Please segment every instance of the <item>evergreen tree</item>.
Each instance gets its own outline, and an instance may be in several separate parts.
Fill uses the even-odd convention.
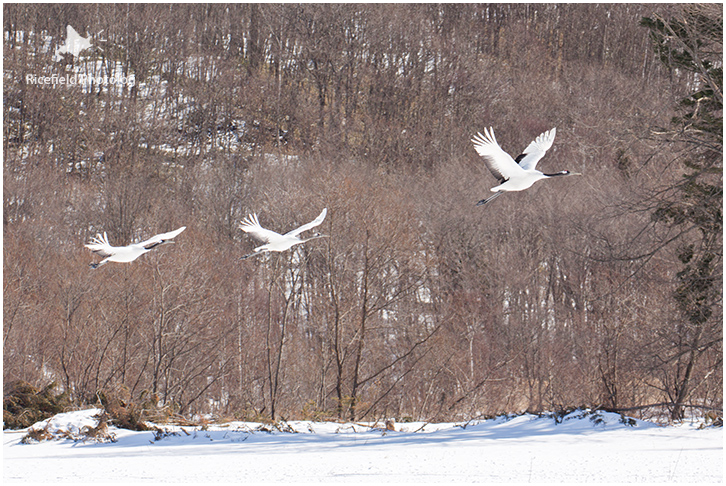
[[[672,354],[668,362],[676,366],[665,388],[672,402],[671,419],[683,419],[684,408],[697,384],[696,377],[699,360],[706,353],[720,348],[722,340],[722,275],[723,233],[722,200],[723,196],[722,173],[723,146],[722,133],[723,86],[722,55],[723,20],[721,6],[685,6],[679,15],[667,20],[661,17],[644,18],[641,23],[650,29],[656,52],[664,64],[675,73],[685,73],[694,89],[679,102],[678,113],[672,120],[672,130],[665,131],[688,146],[682,156],[683,178],[658,205],[653,215],[655,221],[669,226],[681,235],[677,256],[683,267],[676,273],[677,283],[673,298],[683,317],[672,335]],[[712,366],[702,372],[708,375],[716,370]],[[715,365],[722,367],[722,360],[717,357]]]

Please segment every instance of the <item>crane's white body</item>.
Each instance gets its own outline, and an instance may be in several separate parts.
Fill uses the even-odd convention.
[[[472,140],[477,153],[482,156],[493,175],[500,181],[499,185],[491,188],[495,195],[481,201],[477,205],[484,204],[505,192],[526,190],[539,180],[562,175],[580,175],[567,171],[563,171],[553,174],[545,174],[536,169],[536,165],[553,143],[556,133],[556,127],[539,135],[534,141],[530,143],[521,155],[515,160],[501,148],[497,142],[492,128],[485,129],[483,136],[480,132]]]
[[[240,229],[253,236],[264,243],[264,244],[255,248],[253,253],[244,256],[242,259],[248,258],[257,254],[270,251],[281,252],[285,251],[296,245],[317,238],[324,237],[327,235],[315,235],[311,238],[303,239],[299,237],[301,233],[318,226],[324,221],[327,213],[327,208],[324,208],[318,217],[311,222],[303,225],[296,229],[284,234],[280,234],[271,230],[262,227],[260,224],[256,214],[249,215],[240,225]]]
[[[121,247],[110,246],[106,232],[102,235],[98,234],[85,246],[95,253],[106,258],[100,262],[91,264],[91,268],[97,268],[108,262],[117,262],[126,263],[134,261],[140,256],[146,253],[157,246],[167,243],[187,228],[184,226],[173,231],[156,235],[144,241]]]

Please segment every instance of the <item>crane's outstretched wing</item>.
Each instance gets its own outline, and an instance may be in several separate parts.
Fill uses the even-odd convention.
[[[493,128],[488,129],[484,128],[484,136],[480,133],[471,139],[478,154],[483,157],[489,169],[496,178],[501,182],[508,180],[513,174],[519,172],[521,168],[510,155],[503,151],[495,139]]]
[[[275,232],[262,227],[259,222],[256,213],[248,216],[241,222],[239,226],[242,230],[265,243],[269,243],[273,239],[282,236]]]
[[[117,249],[116,247],[113,247],[109,244],[106,232],[102,235],[97,233],[96,237],[91,238],[91,240],[88,244],[84,245],[93,252],[103,257],[111,256],[115,254]]]
[[[533,170],[538,162],[545,154],[548,149],[552,146],[556,133],[556,128],[554,128],[541,134],[532,142],[528,145],[526,149],[516,158],[516,162],[525,170]]]
[[[307,230],[317,226],[321,224],[324,220],[326,216],[327,212],[327,208],[324,208],[320,214],[316,219],[309,223],[303,225],[296,229],[289,232],[284,235],[287,236],[296,236],[301,233]]]
[[[147,249],[149,249],[172,239],[186,229],[186,225],[173,231],[156,235],[142,242],[137,244]]]

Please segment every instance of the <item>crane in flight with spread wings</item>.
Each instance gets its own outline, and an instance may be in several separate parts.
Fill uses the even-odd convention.
[[[537,163],[552,145],[556,134],[556,127],[539,135],[534,141],[530,143],[521,155],[514,159],[501,148],[495,138],[493,128],[485,129],[483,136],[480,132],[472,140],[477,153],[484,158],[486,164],[494,176],[499,180],[500,184],[490,189],[495,194],[478,202],[477,206],[482,205],[496,198],[505,192],[514,191],[521,191],[529,188],[536,182],[543,179],[559,176],[576,175],[582,175],[566,170],[550,174],[543,173],[535,169]]]
[[[146,253],[160,245],[172,242],[171,240],[187,228],[184,226],[173,231],[156,235],[144,241],[121,247],[110,246],[106,232],[102,235],[98,234],[85,246],[95,253],[105,258],[101,261],[97,263],[91,263],[90,266],[95,269],[103,265],[108,262],[131,262],[135,260],[140,256]]]
[[[309,238],[304,239],[299,237],[301,233],[315,227],[319,226],[324,220],[327,213],[327,208],[324,208],[318,217],[312,221],[284,234],[284,235],[262,227],[260,224],[256,214],[249,215],[240,225],[240,229],[251,235],[264,243],[264,244],[254,249],[254,252],[244,256],[240,259],[246,259],[261,253],[271,251],[280,252],[288,250],[293,246],[299,244],[318,238],[327,237],[327,235],[316,234]]]

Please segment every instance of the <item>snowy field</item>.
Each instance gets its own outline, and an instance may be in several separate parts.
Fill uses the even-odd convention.
[[[529,415],[513,416],[463,424],[396,423],[394,431],[357,424],[289,422],[284,431],[253,423],[236,422],[206,427],[164,427],[164,434],[110,428],[116,442],[78,441],[80,428],[95,425],[93,410],[62,414],[32,427],[46,430],[55,437],[62,435],[76,437],[21,444],[28,431],[4,431],[3,460],[4,483],[96,483],[293,483],[316,482],[353,483],[453,482],[692,483],[721,483],[723,479],[723,428],[700,428],[695,424],[662,427],[640,420],[625,425],[618,414],[576,411],[557,422],[554,418]]]

